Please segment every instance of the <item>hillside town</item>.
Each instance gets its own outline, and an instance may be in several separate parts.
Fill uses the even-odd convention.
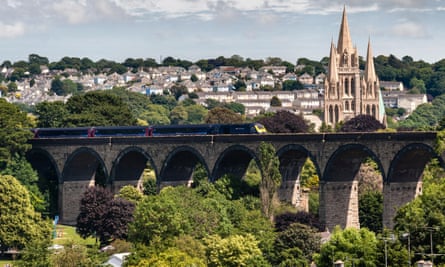
[[[239,68],[231,66],[221,66],[208,72],[203,71],[195,64],[186,69],[182,67],[162,67],[141,69],[136,72],[128,71],[123,74],[114,73],[84,74],[75,69],[55,70],[50,70],[45,66],[41,66],[41,73],[15,82],[17,86],[17,92],[4,96],[10,103],[22,103],[28,105],[33,105],[45,101],[66,101],[71,95],[58,95],[51,91],[51,85],[56,76],[62,79],[68,79],[82,87],[84,92],[99,90],[107,90],[117,87],[124,87],[132,91],[147,95],[156,94],[171,94],[170,89],[174,86],[181,86],[186,89],[186,93],[195,93],[195,102],[206,106],[206,99],[212,99],[223,103],[236,102],[245,105],[245,113],[247,117],[253,117],[265,112],[273,112],[279,110],[287,110],[294,113],[304,115],[316,124],[320,123],[316,116],[310,116],[314,110],[323,110],[324,82],[327,76],[322,72],[315,76],[305,73],[297,75],[298,71],[305,67],[296,65],[294,72],[286,72],[286,66],[265,66],[257,70],[249,68]],[[404,108],[407,116],[419,105],[427,102],[427,94],[410,94],[403,86],[401,82],[390,82],[380,81],[381,93],[385,106],[391,108]],[[283,84],[290,81],[297,82],[301,87],[297,90],[283,91]],[[5,67],[0,72],[5,78],[13,73],[14,69]],[[241,88],[234,87],[237,82],[246,85]],[[273,98],[279,99],[278,104],[270,103]]]

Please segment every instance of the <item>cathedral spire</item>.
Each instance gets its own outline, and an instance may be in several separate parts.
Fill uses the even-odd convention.
[[[330,56],[328,76],[328,80],[330,83],[334,83],[338,82],[337,63],[336,58],[336,54],[334,44],[335,43],[331,42]]]
[[[350,34],[347,17],[346,14],[346,7],[344,7],[343,12],[341,25],[340,29],[338,42],[337,46],[337,50],[339,54],[344,54],[345,50],[349,53],[353,52],[353,47],[351,39]]]
[[[370,42],[370,38],[368,41],[368,43],[367,54],[365,70],[364,77],[365,75],[365,81],[368,82],[373,82],[377,80],[375,70],[373,56]]]

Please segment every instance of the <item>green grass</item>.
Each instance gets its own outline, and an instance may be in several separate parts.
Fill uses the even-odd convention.
[[[97,243],[96,242],[95,238],[91,238],[84,239],[77,234],[75,230],[75,227],[71,226],[63,225],[57,225],[56,229],[57,235],[57,237],[53,239],[53,244],[64,245],[71,243],[88,246],[90,247],[95,245]],[[0,267],[2,267],[1,264]]]

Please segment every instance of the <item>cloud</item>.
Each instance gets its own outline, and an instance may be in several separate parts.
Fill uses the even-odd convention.
[[[424,38],[428,36],[428,34],[423,26],[414,22],[410,21],[406,21],[408,22],[402,22],[393,26],[391,29],[392,34],[393,34],[400,37],[417,38]]]
[[[23,23],[18,22],[14,24],[10,24],[10,25],[0,22],[0,37],[9,38],[11,38],[23,35],[25,32],[25,27]]]

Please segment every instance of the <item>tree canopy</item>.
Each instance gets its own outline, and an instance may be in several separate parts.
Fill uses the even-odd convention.
[[[386,127],[372,116],[370,115],[359,115],[355,117],[351,119],[350,119],[343,124],[340,129],[341,132],[373,132]]]
[[[291,113],[287,111],[279,111],[272,115],[264,117],[258,120],[259,123],[263,124],[268,131],[274,133],[303,133],[309,131],[309,127],[307,123],[301,115],[296,115]]]

